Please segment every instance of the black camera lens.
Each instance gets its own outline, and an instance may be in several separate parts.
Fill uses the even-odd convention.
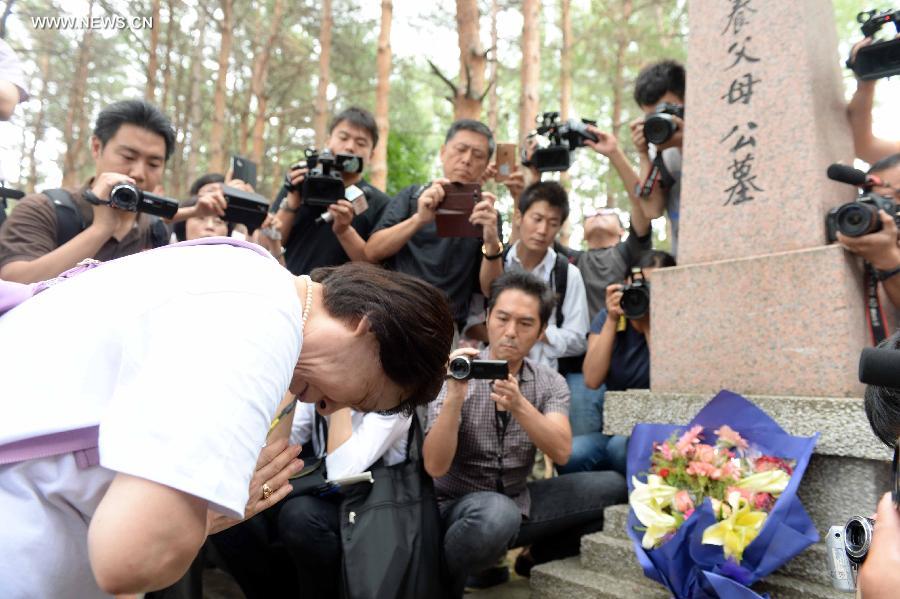
[[[137,212],[141,197],[140,193],[134,186],[127,184],[118,184],[111,189],[110,194],[110,206],[126,211]]]
[[[643,128],[644,136],[648,142],[657,145],[664,143],[670,139],[676,132],[678,128],[672,116],[668,114],[657,114],[646,118]]]
[[[881,222],[879,217],[877,208],[867,203],[855,202],[843,205],[838,210],[835,218],[837,229],[843,234],[849,237],[859,237],[877,231],[881,228]]]
[[[449,373],[451,377],[457,380],[465,380],[470,377],[472,366],[471,359],[464,356],[460,356],[451,360],[449,367]]]
[[[848,520],[845,526],[844,537],[845,549],[848,557],[857,564],[861,564],[865,560],[871,544],[873,532],[874,521],[869,518],[865,518],[861,516],[854,516]]]
[[[650,295],[649,288],[644,285],[638,286],[626,286],[621,297],[620,304],[626,318],[631,319],[638,319],[643,317],[650,312]]]

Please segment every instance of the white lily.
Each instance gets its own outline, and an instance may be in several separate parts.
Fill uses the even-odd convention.
[[[662,538],[677,528],[676,519],[671,515],[664,513],[663,509],[671,504],[678,490],[677,488],[662,483],[662,477],[650,474],[647,483],[640,482],[636,477],[632,477],[634,488],[629,498],[629,502],[637,518],[646,529],[641,545],[646,549],[651,549]]]
[[[784,470],[777,469],[756,473],[740,480],[734,486],[738,488],[748,489],[756,493],[761,493],[780,494],[786,489],[791,477]]]

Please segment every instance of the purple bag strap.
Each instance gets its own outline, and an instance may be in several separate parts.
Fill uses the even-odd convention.
[[[84,468],[99,464],[98,441],[98,425],[85,428],[54,433],[25,439],[0,446],[0,465],[15,463],[27,460],[54,456],[74,452],[78,466]],[[74,267],[52,279],[33,284],[23,284],[0,280],[0,316],[35,295],[64,280],[96,267],[103,263],[93,259],[86,259]],[[166,248],[205,245],[228,245],[248,249],[268,258],[273,258],[269,252],[257,244],[229,237],[210,237],[176,243],[148,251],[162,251]]]

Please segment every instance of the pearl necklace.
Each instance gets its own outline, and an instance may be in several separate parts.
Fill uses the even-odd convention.
[[[313,297],[313,288],[312,290],[313,283],[312,279],[307,275],[302,275],[300,278],[306,286],[306,299],[301,318],[301,330],[305,329],[305,325],[308,319],[312,305]]]

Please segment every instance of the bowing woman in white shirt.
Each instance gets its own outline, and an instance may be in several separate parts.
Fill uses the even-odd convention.
[[[0,317],[0,397],[17,401],[0,401],[0,458],[10,455],[9,445],[84,427],[95,430],[96,461],[84,463],[82,451],[0,462],[0,508],[5,526],[0,538],[0,586],[4,599],[35,597],[93,597],[149,591],[169,586],[183,575],[208,536],[277,503],[292,490],[287,478],[301,468],[297,447],[288,445],[295,396],[325,416],[347,405],[360,412],[406,412],[433,399],[443,382],[454,325],[445,295],[421,280],[368,265],[352,264],[313,272],[313,278],[295,277],[268,258],[239,247],[208,245],[159,249],[115,260],[50,288]],[[171,330],[194,332],[172,345]],[[270,432],[270,422],[280,413],[280,424]]]
[[[341,492],[320,495],[310,494],[292,494],[272,509],[210,538],[226,568],[239,584],[247,599],[279,597],[315,597],[324,599],[339,596],[342,549],[340,525]],[[402,462],[406,457],[407,440],[411,417],[401,414],[362,413],[348,408],[339,409],[326,418],[318,418],[312,406],[302,405],[297,409],[290,440],[305,447],[303,456],[310,466],[320,460],[328,479],[339,479],[368,471],[380,458],[387,467]]]

